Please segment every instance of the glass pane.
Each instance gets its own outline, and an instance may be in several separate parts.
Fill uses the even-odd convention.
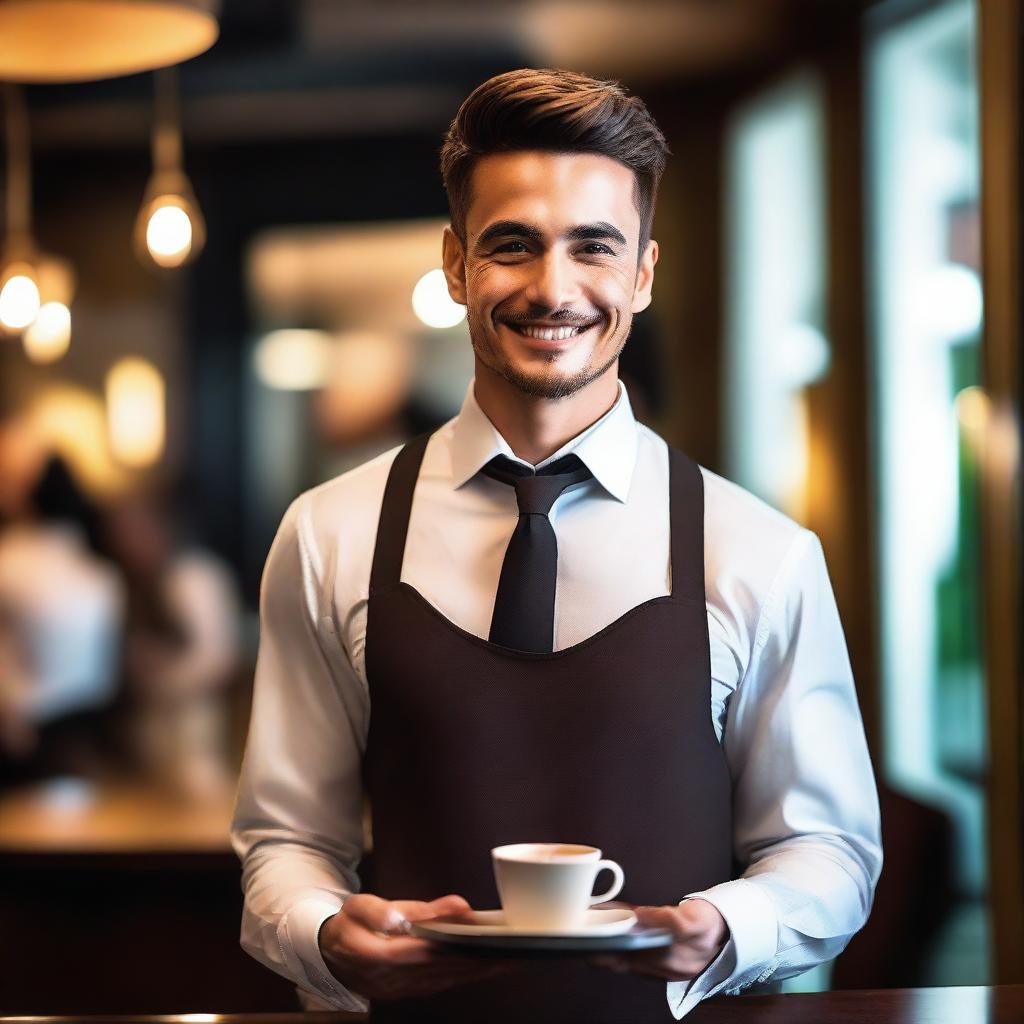
[[[977,447],[988,404],[978,384],[982,305],[979,272],[977,94],[974,63],[974,7],[968,0],[953,0],[879,34],[870,42],[867,65],[870,163],[869,280],[872,302],[875,374],[875,409],[883,711],[883,775],[891,786],[948,815],[955,833],[954,886],[962,900],[936,952],[930,984],[980,984],[986,981],[985,922],[984,776],[986,764],[984,685],[979,642],[979,544],[977,510]]]
[[[727,476],[798,520],[803,519],[807,456],[807,432],[802,390],[827,372],[830,350],[824,334],[825,244],[821,98],[818,80],[807,72],[787,79],[741,108],[730,123],[727,138],[727,172],[728,176],[727,271],[726,420]]]

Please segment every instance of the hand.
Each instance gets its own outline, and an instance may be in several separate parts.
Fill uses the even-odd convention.
[[[405,900],[387,901],[368,893],[349,896],[339,912],[326,920],[320,929],[319,944],[325,961],[337,979],[346,987],[370,999],[394,999],[432,994],[457,985],[495,975],[508,969],[508,963],[464,956],[438,949],[426,941],[409,935],[410,922],[442,915],[463,914],[471,908],[461,896],[451,895],[428,902]]]
[[[688,981],[700,974],[718,955],[729,937],[728,925],[716,907],[708,901],[694,898],[679,905],[633,908],[641,925],[670,929],[676,940],[669,946],[651,950],[600,956],[591,958],[593,964],[619,972],[632,972],[670,981]]]

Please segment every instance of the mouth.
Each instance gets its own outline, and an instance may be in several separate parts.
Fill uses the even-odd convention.
[[[599,318],[588,323],[575,325],[547,325],[498,321],[504,326],[538,346],[546,348],[561,346],[599,325],[603,321]]]

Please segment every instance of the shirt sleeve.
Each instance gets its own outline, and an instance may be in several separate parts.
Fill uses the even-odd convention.
[[[232,846],[241,859],[244,902],[240,939],[242,947],[260,962],[340,1010],[365,1010],[365,1002],[342,986],[332,975],[319,952],[318,935],[322,923],[340,909],[347,895],[357,890],[356,867],[362,853],[362,793],[360,763],[368,709],[364,690],[338,638],[331,616],[321,609],[322,564],[314,545],[304,497],[299,497],[286,512],[267,558],[260,592],[260,634],[250,722],[231,831]]]
[[[815,534],[803,529],[792,542],[762,607],[751,659],[729,709],[723,743],[733,783],[734,849],[738,862],[747,865],[741,877],[684,897],[705,899],[716,906],[727,922],[731,936],[715,961],[691,982],[669,982],[667,996],[674,1016],[680,1018],[705,998],[719,993],[736,994],[763,982],[788,978],[836,957],[866,921],[882,862],[878,797],[844,637],[820,542]]]

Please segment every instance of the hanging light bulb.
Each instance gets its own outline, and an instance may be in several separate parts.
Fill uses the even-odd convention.
[[[71,337],[71,317],[70,304],[74,288],[74,273],[69,262],[56,256],[44,255],[39,258],[37,265],[37,276],[41,303],[37,316],[22,334],[23,347],[29,359],[37,363],[52,363],[61,358],[68,349]]]
[[[38,286],[34,278],[34,269],[30,264],[22,262],[11,262],[4,270],[0,287],[0,322],[10,332],[18,332],[30,325],[37,316],[40,306],[40,299]]]
[[[7,168],[6,197],[7,229],[0,266],[0,326],[8,332],[19,333],[35,319],[40,305],[40,299],[35,266],[35,248],[30,231],[31,185],[29,162],[28,123],[23,94],[17,86],[9,84],[4,87],[6,118]]]
[[[135,244],[140,258],[165,268],[178,267],[195,258],[205,242],[205,224],[190,182],[182,168],[182,146],[179,99],[175,72],[169,68],[155,73],[156,103],[152,145],[154,169],[146,188],[135,226]]]
[[[69,306],[74,288],[74,272],[66,260],[39,253],[31,233],[31,178],[28,121],[23,93],[18,87],[8,84],[5,89],[8,164],[7,185],[7,233],[0,269],[0,329],[16,334],[21,333],[27,354],[35,361],[52,362],[67,350],[71,334]]]
[[[69,308],[65,304],[55,301],[42,304],[38,314],[22,335],[22,341],[26,353],[33,362],[42,364],[55,362],[65,354],[69,346],[71,335],[71,316]]]

